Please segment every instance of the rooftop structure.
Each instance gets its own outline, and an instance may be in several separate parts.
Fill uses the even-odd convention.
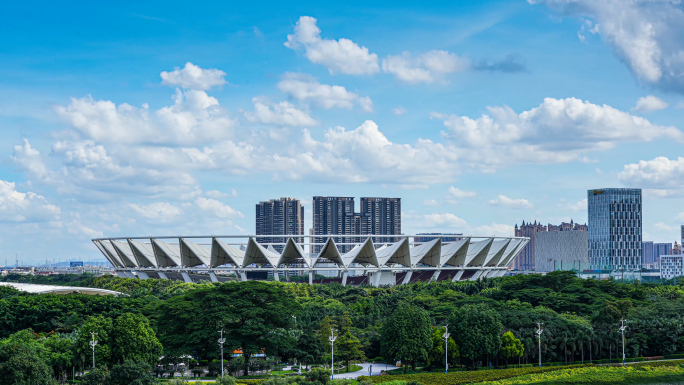
[[[459,236],[460,240],[446,243],[442,238],[453,238],[455,234],[436,236],[429,242],[420,243],[411,241],[417,235],[394,235],[399,241],[392,243],[373,243],[373,235],[354,234],[348,235],[331,234],[322,244],[317,242],[317,235],[297,235],[289,237],[284,243],[272,244],[258,243],[255,235],[223,236],[101,238],[92,240],[103,254],[112,264],[119,275],[144,279],[149,278],[148,271],[165,280],[167,272],[180,273],[184,280],[190,282],[189,272],[207,272],[213,282],[219,282],[215,273],[234,273],[246,281],[250,272],[272,272],[275,279],[279,281],[279,272],[284,272],[286,276],[290,271],[309,272],[310,281],[317,270],[336,271],[343,276],[343,285],[351,271],[373,276],[372,285],[409,283],[413,272],[434,271],[435,279],[440,277],[441,272],[450,272],[453,281],[505,275],[513,259],[530,239],[522,237],[491,237]],[[399,272],[406,272],[405,282],[392,282],[386,278]],[[308,246],[314,246],[321,251],[314,254],[304,253]],[[282,252],[276,251],[275,246],[282,246]],[[306,239],[302,244],[295,241],[301,238]],[[339,238],[343,241],[339,244],[334,240]],[[342,246],[350,251],[341,252]]]

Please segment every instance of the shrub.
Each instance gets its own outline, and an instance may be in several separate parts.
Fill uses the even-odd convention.
[[[230,376],[225,375],[216,379],[216,385],[236,385],[236,379]]]
[[[327,369],[319,368],[313,368],[305,375],[305,379],[310,382],[319,382],[324,385],[327,385],[330,380],[331,374],[332,376],[332,371]]]

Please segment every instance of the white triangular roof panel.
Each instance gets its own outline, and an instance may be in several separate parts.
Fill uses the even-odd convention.
[[[157,259],[157,265],[160,267],[168,267],[181,266],[180,250],[178,246],[165,242],[155,239],[151,239],[151,242],[155,256]]]
[[[438,266],[440,262],[441,248],[441,238],[435,238],[435,239],[417,246],[410,249],[411,263],[414,266],[419,263],[423,263],[432,266]]]
[[[156,259],[153,252],[151,245],[139,241],[128,239],[128,243],[139,266],[150,267],[157,267]]]
[[[244,260],[244,251],[227,244],[220,239],[214,238],[212,241],[212,249],[210,263],[210,267],[215,267],[229,264],[236,267],[241,267]]]

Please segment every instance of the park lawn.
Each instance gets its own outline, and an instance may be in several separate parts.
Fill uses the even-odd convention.
[[[347,371],[346,367],[341,371],[335,371],[335,374],[339,374],[350,373],[358,371],[364,369],[360,366],[351,364],[348,371]]]
[[[268,373],[275,375],[279,375],[289,373],[295,373],[298,371],[292,370],[282,370],[278,371],[272,371]]]
[[[378,384],[391,381],[416,381],[424,385],[454,385],[485,382],[486,381],[496,381],[529,374],[552,372],[564,369],[568,369],[589,366],[589,364],[584,365],[565,366],[547,367],[533,367],[490,370],[464,371],[449,373],[424,373],[400,375],[382,376],[362,376],[357,379],[360,381],[368,380],[374,383]]]
[[[671,384],[684,382],[684,366],[675,364],[671,366],[617,366],[589,367],[567,369],[544,373],[531,374],[495,381],[484,382],[480,385],[526,385],[530,384],[539,385],[584,384],[601,384],[605,385],[620,384]]]

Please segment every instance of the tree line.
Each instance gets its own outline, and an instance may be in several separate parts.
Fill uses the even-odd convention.
[[[338,284],[314,285],[277,282],[182,283],[162,280],[138,280],[113,277],[74,276],[51,279],[9,276],[4,279],[104,288],[124,292],[128,296],[38,295],[23,293],[7,287],[0,289],[0,379],[20,342],[30,337],[37,345],[32,354],[16,351],[19,356],[39,357],[28,361],[44,363],[44,370],[37,370],[63,382],[72,367],[84,369],[89,367],[91,332],[97,332],[96,361],[109,367],[141,362],[152,367],[163,357],[168,363],[190,355],[198,361],[210,362],[220,359],[219,330],[224,330],[226,352],[241,348],[245,358],[233,361],[226,353],[226,365],[240,365],[243,374],[248,374],[255,355],[262,353],[305,364],[330,364],[332,348],[328,337],[335,336],[335,360],[346,365],[355,360],[401,361],[404,367],[444,368],[446,361],[452,367],[472,368],[479,365],[531,364],[538,360],[537,322],[544,322],[541,344],[541,357],[544,362],[574,362],[617,359],[621,354],[620,319],[627,319],[626,356],[664,356],[684,352],[684,287],[636,283],[627,284],[609,280],[581,280],[569,272],[555,272],[545,275],[524,275],[467,282],[431,282],[389,287],[345,287]]]

